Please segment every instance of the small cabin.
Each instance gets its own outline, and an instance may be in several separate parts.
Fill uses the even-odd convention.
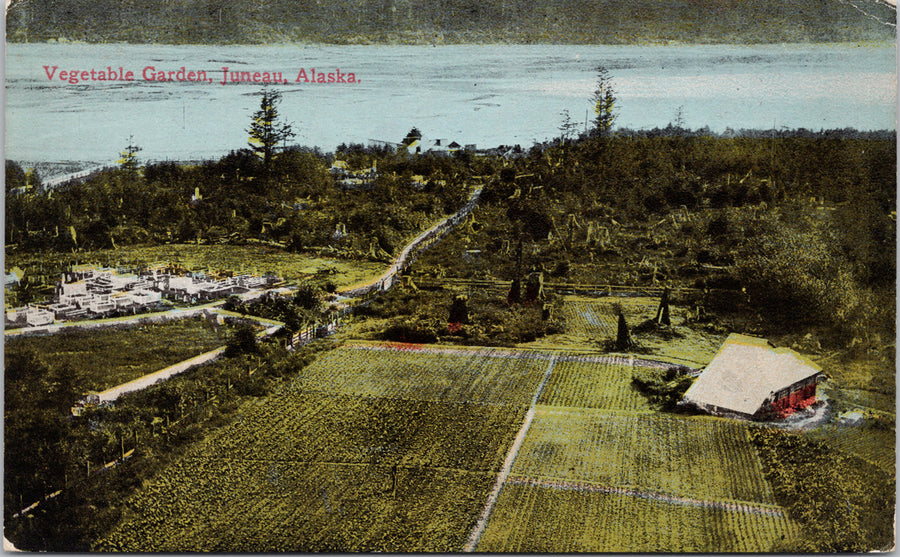
[[[710,363],[684,395],[683,402],[715,415],[749,419],[783,418],[816,402],[816,386],[822,375],[822,368],[804,356],[788,348],[777,348],[765,339],[738,334],[731,334]]]

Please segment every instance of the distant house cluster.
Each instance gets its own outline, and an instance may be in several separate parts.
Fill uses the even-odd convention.
[[[476,144],[461,144],[456,141],[449,141],[443,138],[428,139],[422,137],[418,138],[411,138],[408,142],[397,145],[397,149],[405,149],[409,155],[419,155],[428,154],[442,156],[451,156],[458,152],[470,153],[474,155],[503,157],[507,159],[520,158],[528,155],[518,144],[513,146],[501,145],[496,147],[484,149],[478,149]],[[381,144],[387,144],[387,142],[377,142]]]
[[[418,134],[410,135],[400,143],[369,138],[369,146],[381,149],[392,149],[399,153],[405,153],[410,156],[428,155],[437,156],[452,156],[458,153],[467,153],[472,155],[497,156],[509,159],[522,157],[527,155],[518,144],[512,147],[503,145],[489,149],[478,149],[476,143],[462,145],[456,141],[439,138],[428,139]],[[338,186],[346,190],[373,189],[378,176],[377,163],[373,161],[371,167],[355,168],[348,160],[336,159],[330,168],[330,173]],[[444,185],[443,181],[433,180],[423,175],[412,175],[409,185],[416,189],[422,190],[430,183]]]
[[[183,303],[192,303],[215,300],[232,295],[239,295],[268,286],[279,281],[278,277],[248,275],[216,277],[207,277],[205,273],[198,272],[181,275],[167,269],[149,269],[137,274],[119,274],[112,270],[85,269],[70,272],[56,284],[52,303],[12,309],[6,312],[6,325],[31,326],[41,326],[60,321],[106,317],[122,314],[136,313],[156,308],[163,298]]]
[[[468,144],[464,146],[455,141],[449,141],[443,138],[437,138],[429,140],[424,138],[418,138],[404,145],[409,154],[424,154],[445,155],[449,156],[458,151],[466,151],[475,152],[477,149],[475,144]]]

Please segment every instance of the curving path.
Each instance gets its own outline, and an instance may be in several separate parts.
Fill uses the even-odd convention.
[[[418,255],[439,240],[467,217],[477,204],[483,188],[479,185],[473,189],[466,204],[455,213],[422,233],[410,242],[400,253],[382,275],[370,281],[352,286],[338,291],[341,296],[349,298],[360,297],[378,291],[386,291],[395,283],[396,275],[404,270],[415,260]]]
[[[466,205],[458,211],[419,235],[403,249],[388,269],[379,277],[366,283],[348,288],[340,293],[345,297],[359,297],[389,289],[395,283],[396,275],[412,263],[417,255],[435,243],[466,217],[477,204],[481,191],[481,186],[472,191]],[[175,319],[212,312],[228,316],[256,321],[267,328],[257,336],[264,337],[274,334],[283,328],[284,323],[226,311],[220,307],[225,301],[222,300],[192,308],[171,310],[166,312],[86,322],[76,322],[48,326],[30,334],[49,334],[66,328],[77,327],[97,328]],[[94,401],[100,403],[112,402],[122,395],[144,389],[154,384],[219,358],[225,352],[225,346],[213,350],[95,394]],[[318,330],[324,328],[326,332],[331,332],[338,326],[336,321],[322,327],[317,325],[298,333],[297,337],[307,342],[313,338]],[[247,293],[257,298],[267,291]],[[29,329],[23,329],[17,334],[29,334]],[[290,289],[278,289],[290,294]]]

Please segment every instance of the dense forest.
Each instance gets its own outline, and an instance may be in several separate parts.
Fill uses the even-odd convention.
[[[7,251],[68,250],[104,248],[143,243],[242,243],[251,238],[293,251],[325,247],[344,255],[382,259],[399,247],[408,234],[462,205],[466,195],[466,168],[444,159],[427,157],[411,160],[395,155],[379,157],[379,174],[367,188],[349,190],[339,189],[328,169],[333,156],[297,149],[281,152],[268,167],[249,150],[235,151],[219,160],[195,166],[181,166],[174,163],[154,163],[141,168],[121,168],[100,172],[82,182],[72,183],[41,193],[39,187],[28,187],[26,193],[7,197]],[[336,154],[354,167],[368,168],[378,155],[357,145]],[[11,160],[7,164],[7,192],[30,185],[28,174]],[[410,187],[412,175],[427,176],[421,189]]]
[[[280,42],[351,44],[539,43],[572,44],[843,42],[848,41],[895,40],[895,8],[880,0],[862,0],[852,4],[838,0],[800,0],[788,2],[777,0],[553,0],[536,4],[519,0],[441,0],[433,3],[420,0],[313,0],[179,0],[163,2],[144,0],[14,0],[7,13],[7,40],[15,42],[40,42],[52,40],[184,44],[252,44]]]
[[[799,328],[813,329],[832,346],[877,346],[893,336],[896,218],[896,141],[888,134],[860,134],[852,132],[798,132],[736,137],[717,137],[671,128],[639,133],[618,132],[611,137],[555,141],[503,162],[501,170],[486,178],[480,205],[461,227],[421,257],[410,271],[415,276],[511,281],[540,270],[550,282],[712,289],[719,292],[708,301],[753,318],[754,324],[775,335]],[[406,336],[432,338],[446,331],[446,323],[434,320],[435,308],[420,295],[410,309]]]

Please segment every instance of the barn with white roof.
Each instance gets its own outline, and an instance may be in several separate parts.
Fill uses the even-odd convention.
[[[768,340],[739,334],[731,334],[713,359],[694,383],[685,393],[683,401],[712,414],[750,419],[758,419],[766,417],[783,417],[816,402],[816,385],[822,374],[821,367],[793,350],[774,347]]]

